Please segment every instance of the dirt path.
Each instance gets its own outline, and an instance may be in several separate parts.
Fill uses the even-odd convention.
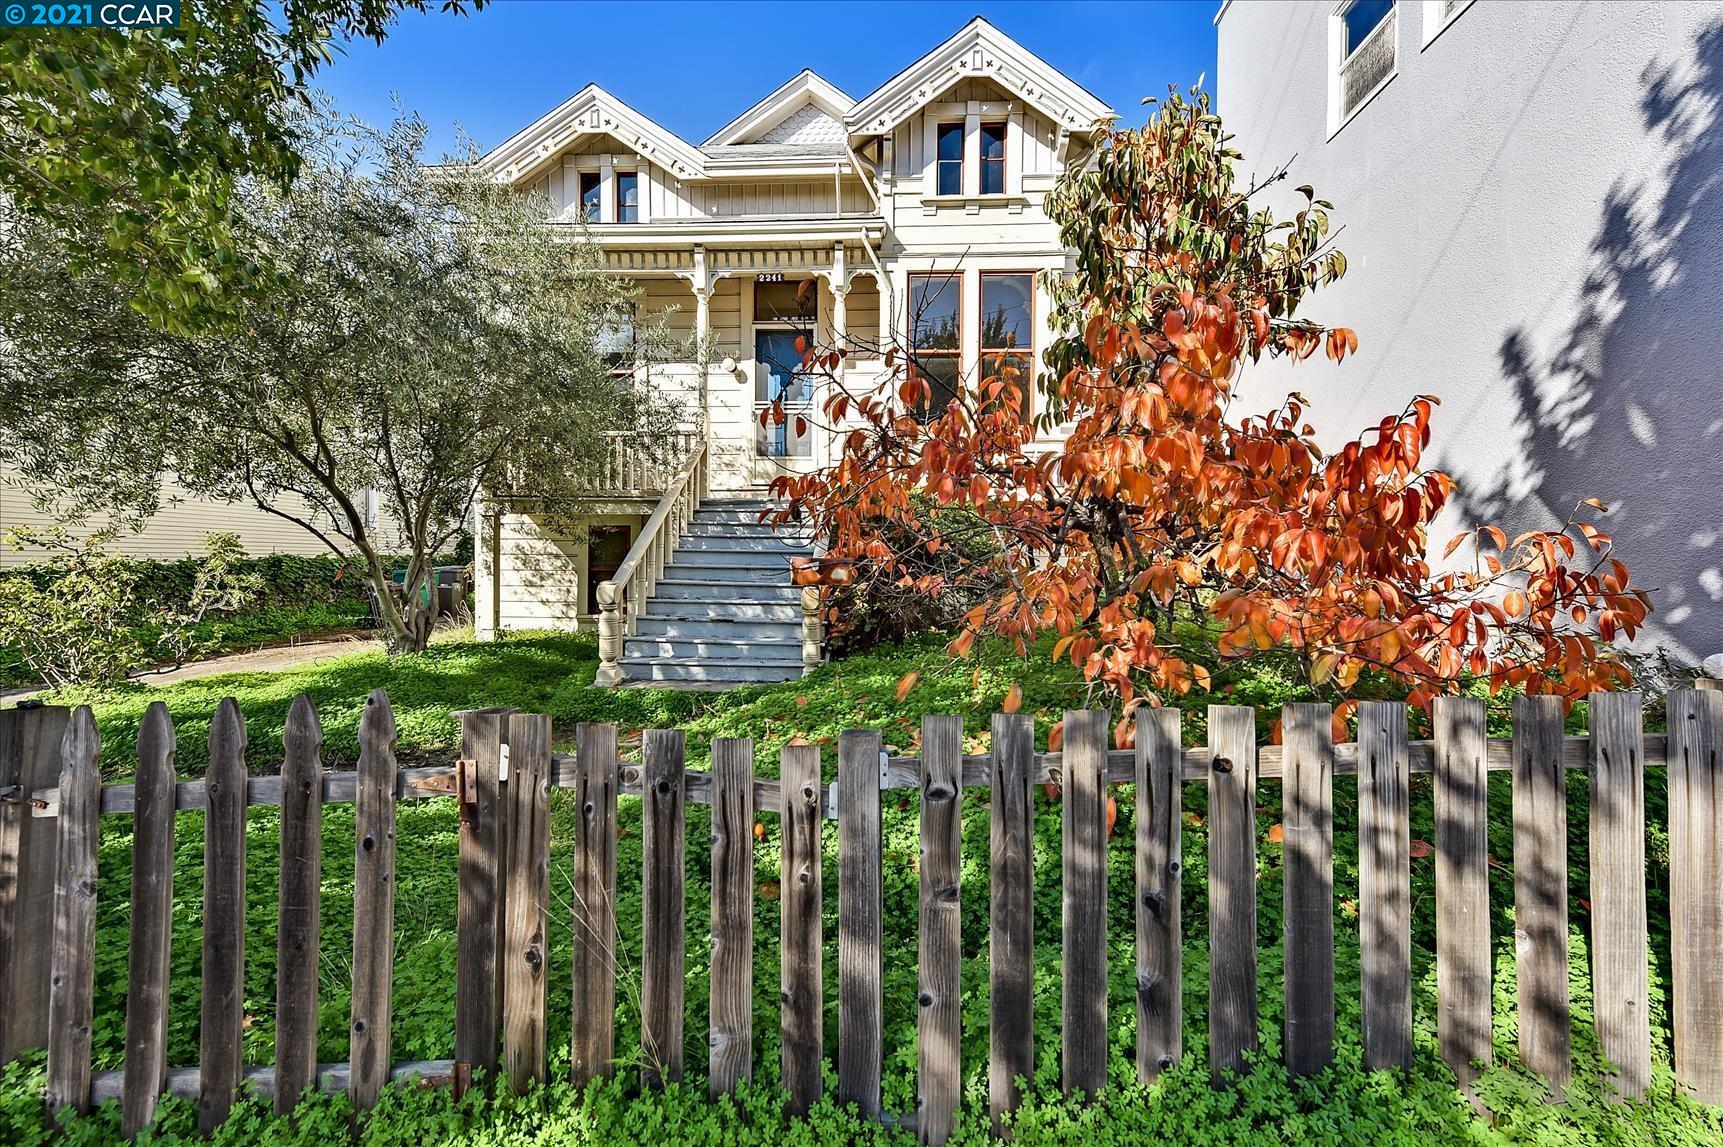
[[[337,656],[381,648],[380,643],[372,637],[346,636],[336,638],[305,641],[300,643],[220,656],[174,668],[149,670],[134,676],[134,680],[144,685],[162,685],[233,672],[269,671],[286,669]],[[0,705],[13,704],[44,692],[40,687],[19,687],[0,691]]]

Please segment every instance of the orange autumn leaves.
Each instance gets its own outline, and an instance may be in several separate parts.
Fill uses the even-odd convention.
[[[1582,517],[1603,507],[1583,502],[1561,527],[1509,537],[1493,525],[1467,532],[1447,554],[1470,542],[1473,562],[1462,569],[1430,562],[1431,530],[1455,491],[1451,477],[1426,465],[1436,398],[1420,396],[1332,454],[1319,449],[1296,394],[1271,413],[1240,418],[1229,409],[1240,368],[1265,354],[1344,361],[1359,347],[1353,331],[1293,318],[1305,294],[1343,275],[1344,259],[1329,245],[1326,206],[1304,187],[1306,207],[1284,223],[1252,209],[1232,178],[1230,145],[1205,103],[1172,98],[1143,129],[1106,133],[1090,172],[1064,180],[1047,203],[1076,259],[1075,275],[1045,282],[1054,302],[1051,329],[1071,332],[1045,349],[1036,423],[999,397],[1023,386],[1010,367],[959,394],[943,412],[915,417],[927,391],[911,367],[871,395],[828,399],[827,414],[845,426],[836,463],[822,472],[778,480],[791,516],[811,523],[858,575],[934,596],[973,591],[952,654],[968,654],[980,634],[1001,635],[1021,649],[1051,633],[1054,652],[1124,705],[1210,686],[1211,662],[1288,650],[1318,693],[1342,702],[1372,671],[1400,681],[1417,705],[1469,678],[1572,698],[1630,681],[1630,672],[1605,646],[1640,629],[1650,608],[1602,530]],[[987,542],[971,561],[932,575],[906,559],[905,537],[922,550]],[[1051,449],[1035,440],[1057,423],[1069,433]]]

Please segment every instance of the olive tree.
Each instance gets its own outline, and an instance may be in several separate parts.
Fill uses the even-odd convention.
[[[420,600],[436,554],[446,551],[466,524],[480,489],[535,499],[550,510],[574,498],[605,456],[605,433],[618,428],[665,429],[679,412],[635,380],[651,370],[617,376],[606,353],[614,331],[631,327],[629,285],[605,273],[591,243],[547,225],[544,201],[488,179],[471,157],[428,167],[422,160],[424,125],[410,116],[381,132],[319,110],[301,134],[312,141],[288,192],[266,181],[246,183],[231,227],[248,260],[268,273],[231,300],[232,320],[190,335],[165,331],[131,305],[123,289],[61,256],[67,237],[29,215],[0,221],[0,446],[30,480],[55,487],[84,509],[149,511],[168,473],[197,495],[245,500],[300,525],[338,553],[358,554],[370,573],[391,650],[421,650],[430,637],[431,611]],[[384,555],[407,554],[405,585],[394,584]],[[650,359],[663,340],[643,331],[641,353]]]

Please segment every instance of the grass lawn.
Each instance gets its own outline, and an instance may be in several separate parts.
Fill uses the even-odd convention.
[[[1112,1087],[1098,1106],[1081,1110],[1057,1099],[1060,978],[1059,804],[1036,792],[1037,1080],[1018,1138],[1026,1142],[1475,1142],[1650,1143],[1723,1141],[1721,1115],[1673,1096],[1668,1025],[1667,858],[1661,777],[1647,784],[1655,1097],[1640,1104],[1603,1103],[1590,1013],[1584,776],[1570,776],[1571,938],[1577,1081],[1561,1106],[1512,1066],[1515,1046],[1511,822],[1505,774],[1492,775],[1491,836],[1497,1069],[1478,1088],[1494,1116],[1478,1118],[1435,1055],[1434,859],[1413,859],[1414,987],[1418,1060],[1410,1078],[1358,1073],[1357,821],[1351,780],[1336,783],[1336,983],[1341,1067],[1313,1081],[1290,1081],[1276,1065],[1281,1019],[1281,852],[1267,830],[1280,820],[1278,782],[1261,786],[1258,905],[1263,1063],[1232,1092],[1207,1088],[1206,798],[1200,785],[1185,786],[1185,1063],[1148,1091],[1135,1086],[1131,801],[1124,789],[1109,858]],[[394,703],[403,765],[451,760],[457,744],[455,709],[507,705],[553,714],[559,748],[570,746],[577,721],[618,722],[632,757],[639,729],[672,725],[687,730],[691,768],[705,768],[712,737],[754,736],[758,771],[774,775],[778,747],[798,735],[826,747],[826,778],[835,776],[835,738],[848,727],[881,727],[894,748],[912,750],[922,712],[962,714],[970,752],[984,749],[989,716],[1015,681],[1042,737],[1065,708],[1084,704],[1083,684],[1045,660],[948,664],[937,639],[836,663],[799,682],[723,693],[592,689],[597,650],[589,637],[544,634],[487,645],[454,641],[397,661],[369,652],[280,672],[210,678],[98,700],[105,776],[126,777],[139,720],[149,699],[166,699],[180,733],[179,772],[202,773],[208,723],[221,697],[236,696],[248,720],[252,771],[278,767],[281,725],[293,696],[309,691],[322,714],[328,768],[353,767],[358,717],[367,691],[385,687]],[[708,1106],[703,1088],[637,1097],[640,802],[623,797],[619,835],[619,1082],[583,1098],[558,1087],[509,1107],[454,1113],[445,1094],[398,1092],[368,1125],[372,1142],[824,1142],[886,1135],[827,1107],[810,1122],[784,1123],[769,1087],[778,1079],[778,821],[767,814],[756,850],[755,1091],[736,1104]],[[404,801],[399,808],[394,1053],[396,1060],[451,1057],[458,823],[453,801]],[[885,1108],[915,1109],[917,812],[914,792],[887,793],[885,808]],[[968,1088],[962,1137],[980,1136],[986,1108],[988,822],[985,791],[968,790],[963,818],[963,1059]],[[346,1060],[353,861],[352,805],[325,809],[320,1059]],[[130,836],[127,817],[104,820],[97,948],[95,1056],[98,1069],[122,1066]],[[278,812],[250,810],[246,1062],[272,1061]],[[179,816],[169,1063],[197,1063],[202,816]],[[706,1064],[709,926],[709,810],[689,806],[686,1064],[696,1083]],[[551,1077],[566,1065],[571,947],[568,886],[574,811],[567,793],[552,794]],[[1217,679],[1226,696],[1188,698],[1187,739],[1203,740],[1202,706],[1214,699],[1263,707],[1266,721],[1298,691],[1261,662]],[[338,1101],[320,1102],[291,1128],[246,1108],[228,1129],[233,1141],[325,1142],[347,1123]],[[828,1079],[836,1068],[836,828],[826,824]],[[32,1135],[34,1066],[20,1065],[0,1084],[0,1141]],[[1429,777],[1413,779],[1412,836],[1434,839]],[[98,1142],[114,1131],[111,1114],[82,1122],[80,1134]],[[189,1117],[183,1105],[168,1105],[163,1134],[178,1133]],[[901,703],[894,687],[912,669],[922,677]]]

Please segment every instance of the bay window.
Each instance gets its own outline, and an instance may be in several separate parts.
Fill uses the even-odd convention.
[[[911,350],[910,370],[928,386],[929,394],[916,415],[927,420],[940,416],[957,395],[962,375],[962,276],[960,271],[910,275],[909,323]]]

